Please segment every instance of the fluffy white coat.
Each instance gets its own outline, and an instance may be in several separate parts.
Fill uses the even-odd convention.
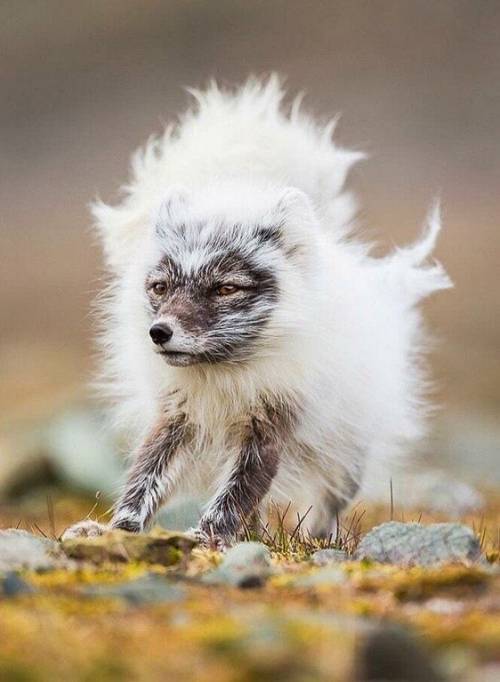
[[[186,409],[191,419],[200,425],[199,444],[186,458],[174,484],[202,490],[207,499],[213,496],[233,457],[226,438],[228,427],[250,410],[259,396],[290,396],[299,408],[300,418],[294,438],[286,446],[270,497],[285,504],[291,500],[299,511],[314,506],[311,522],[327,512],[322,505],[325,490],[347,500],[346,478],[353,479],[369,490],[370,484],[389,486],[389,471],[425,436],[428,411],[422,356],[426,343],[417,303],[434,292],[452,286],[441,265],[427,262],[440,229],[439,212],[433,209],[420,240],[381,259],[370,257],[368,248],[349,236],[357,204],[343,188],[349,170],[364,154],[339,148],[331,139],[336,120],[321,126],[301,110],[299,100],[286,111],[282,104],[284,94],[276,76],[263,83],[252,79],[238,91],[224,92],[213,83],[206,91],[192,91],[196,105],[158,139],[151,139],[132,159],[132,177],[118,206],[95,203],[93,210],[113,280],[104,302],[105,316],[104,336],[106,383],[117,407],[117,424],[140,439],[157,417],[169,392],[181,388],[187,399]],[[272,255],[268,260],[279,273],[281,301],[269,324],[259,351],[250,361],[178,368],[167,365],[151,351],[144,297],[144,275],[159,249],[151,230],[158,208],[179,184],[191,194],[187,207],[170,202],[169,211],[186,211],[187,222],[222,215],[227,224],[253,225],[280,205],[285,214],[286,239],[302,247],[296,266]]]

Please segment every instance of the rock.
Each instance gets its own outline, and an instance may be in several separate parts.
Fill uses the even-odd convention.
[[[98,563],[109,561],[114,562],[141,561],[169,566],[178,563],[184,556],[188,554],[195,544],[194,540],[188,536],[180,533],[166,531],[159,529],[155,529],[147,534],[134,534],[121,530],[110,531],[100,536],[67,539],[62,542],[62,547],[67,556],[73,559]]]
[[[173,501],[160,510],[156,518],[156,523],[163,528],[170,530],[181,531],[186,531],[197,526],[202,512],[202,504],[195,498],[184,496]]]
[[[63,483],[71,487],[94,495],[98,491],[112,498],[125,477],[125,461],[120,455],[120,450],[107,428],[101,412],[79,402],[54,415],[47,415],[41,420],[23,420],[0,433],[0,496],[16,495],[20,491],[27,492],[45,482]]]
[[[476,404],[474,409],[472,403],[465,411],[448,409],[441,414],[437,424],[434,452],[439,454],[439,466],[443,466],[454,474],[467,481],[494,487],[500,485],[500,469],[498,465],[498,457],[500,449],[500,424],[497,412],[484,409],[484,405]]]
[[[72,487],[93,494],[99,491],[104,495],[113,496],[117,488],[123,483],[125,478],[124,461],[119,455],[117,447],[105,425],[103,418],[97,411],[83,405],[74,407],[65,411],[49,422],[43,435],[43,445],[60,479]]]
[[[423,604],[424,608],[437,614],[448,616],[458,615],[462,613],[466,610],[466,604],[461,601],[437,597],[435,597],[428,600]]]
[[[33,535],[23,530],[16,529],[0,530],[0,572],[9,572],[23,569],[34,570],[46,570],[61,565],[62,561],[57,542],[44,537]]]
[[[298,587],[311,587],[324,586],[339,585],[345,583],[348,579],[345,573],[340,566],[330,565],[326,565],[318,570],[299,577],[294,581],[294,585]]]
[[[368,559],[382,563],[390,563],[405,566],[430,566],[445,563],[467,563],[479,561],[481,557],[481,552],[479,540],[471,529],[464,525],[452,523],[442,523],[426,526],[415,523],[388,522],[374,528],[363,538],[353,557],[357,560]]]
[[[8,432],[0,431],[0,497],[4,498],[17,493],[19,489],[26,490],[26,478],[33,480],[32,473],[43,474],[46,464],[46,459],[42,453],[40,430],[17,427]]]
[[[409,631],[401,627],[393,625],[380,625],[369,632],[361,641],[356,659],[357,669],[355,676],[356,682],[438,682],[443,679],[429,653],[424,649],[416,637]]]
[[[164,577],[154,574],[148,574],[140,578],[125,583],[106,585],[93,585],[88,587],[84,590],[84,594],[93,597],[107,597],[123,599],[129,603],[135,605],[174,602],[178,601],[184,597],[184,590],[177,586],[172,584]]]
[[[7,597],[17,596],[23,594],[30,594],[35,592],[35,589],[30,585],[19,577],[15,572],[8,572],[0,581],[0,594]]]
[[[399,481],[396,477],[394,483],[394,497],[398,505],[401,498],[401,491],[404,491],[404,507],[414,509],[424,509],[430,512],[446,514],[448,518],[458,519],[466,514],[478,512],[484,505],[484,500],[480,493],[472,486],[457,479],[448,472],[434,469],[416,472],[405,481]]]
[[[329,564],[343,562],[348,560],[348,556],[345,551],[336,549],[329,548],[319,550],[314,553],[311,558],[312,563],[319,566],[325,566]]]
[[[478,512],[486,504],[483,496],[471,485],[455,477],[450,470],[444,470],[436,468],[429,463],[415,462],[403,471],[386,473],[365,485],[363,496],[365,500],[388,505],[394,503],[398,509],[420,510],[435,513],[445,514],[448,519],[459,519],[465,515]]]
[[[205,576],[204,581],[211,584],[226,584],[246,588],[262,586],[272,572],[270,552],[266,546],[258,542],[242,542],[235,545],[225,554],[221,564],[216,569]]]

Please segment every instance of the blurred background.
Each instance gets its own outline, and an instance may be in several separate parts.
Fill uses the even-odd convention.
[[[102,261],[91,231],[87,203],[98,194],[107,201],[117,196],[117,187],[126,180],[130,153],[189,103],[183,85],[202,85],[212,76],[229,85],[242,81],[251,72],[263,74],[276,70],[286,76],[290,91],[306,90],[305,106],[323,116],[343,114],[335,137],[340,144],[367,151],[371,157],[354,171],[349,181],[361,200],[360,222],[368,238],[380,240],[379,254],[414,237],[434,196],[442,198],[445,227],[437,252],[457,286],[428,303],[426,314],[440,341],[433,356],[439,398],[443,403],[429,450],[433,458],[465,479],[482,484],[500,482],[500,295],[499,291],[500,201],[500,3],[496,0],[262,0],[89,0],[75,4],[52,1],[18,2],[13,0],[0,3],[1,94],[0,371],[0,496],[19,502],[27,491],[57,481],[89,491],[111,491],[121,466],[102,424],[102,409],[89,399],[86,387],[93,367],[91,302],[99,288]]]

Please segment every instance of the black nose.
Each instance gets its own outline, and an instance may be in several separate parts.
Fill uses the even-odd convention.
[[[173,336],[173,331],[165,324],[158,323],[152,326],[149,331],[152,340],[156,345],[161,345],[168,342]]]

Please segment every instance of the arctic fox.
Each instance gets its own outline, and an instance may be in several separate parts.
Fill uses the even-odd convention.
[[[295,507],[300,513],[311,508],[304,523],[311,533],[328,534],[338,512],[356,496],[368,470],[370,478],[384,477],[388,463],[403,458],[427,432],[426,376],[421,364],[425,340],[417,304],[425,297],[452,284],[439,263],[427,263],[440,229],[438,208],[433,209],[420,240],[381,259],[370,256],[368,248],[349,235],[357,205],[344,188],[347,172],[364,155],[338,147],[331,139],[335,121],[321,126],[301,110],[299,100],[286,110],[280,81],[274,76],[264,82],[252,79],[236,91],[225,91],[213,84],[205,91],[192,91],[196,105],[158,139],[152,139],[133,158],[131,179],[118,206],[95,203],[93,211],[113,280],[105,304],[104,342],[107,383],[116,401],[118,426],[128,428],[135,445],[128,481],[107,527],[90,520],[69,528],[65,536],[100,534],[110,527],[139,532],[148,526],[159,507],[177,490],[195,490],[204,496],[206,507],[195,533],[202,543],[224,548],[236,538],[246,520],[256,512],[263,514],[270,501]]]

